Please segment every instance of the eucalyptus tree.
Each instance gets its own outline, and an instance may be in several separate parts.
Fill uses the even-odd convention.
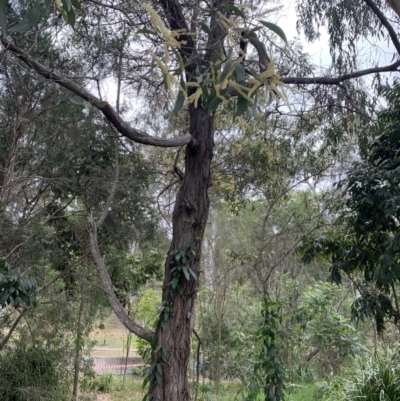
[[[149,206],[147,193],[143,190],[151,173],[148,165],[133,149],[116,151],[115,133],[106,124],[90,115],[91,111],[69,101],[64,94],[41,78],[15,68],[4,59],[0,68],[0,211],[0,278],[1,334],[0,344],[2,365],[8,358],[29,357],[32,348],[42,348],[45,343],[59,371],[65,370],[64,378],[71,375],[65,368],[74,358],[74,395],[77,399],[80,372],[88,363],[81,358],[89,342],[85,338],[95,320],[105,308],[106,302],[99,287],[97,275],[90,268],[93,264],[90,254],[86,229],[88,209],[102,208],[104,199],[108,195],[109,182],[115,179],[114,166],[118,157],[120,182],[114,196],[121,200],[107,217],[107,225],[103,229],[103,246],[110,250],[107,256],[112,263],[115,253],[124,264],[115,283],[115,291],[119,294],[127,288],[121,277],[129,275],[130,292],[150,270],[141,262],[139,269],[132,265],[132,259],[127,250],[132,242],[151,237],[156,226],[156,218]],[[18,387],[20,392],[26,392],[27,386],[33,391],[41,391],[42,397],[48,391],[45,377],[38,381],[39,370],[26,370],[30,375],[1,388],[8,397],[8,388]],[[8,353],[5,348],[6,343],[11,343],[13,351]],[[59,57],[57,51],[49,52],[49,57]]]
[[[87,102],[92,110],[96,108],[126,141],[157,147],[185,149],[184,171],[179,174],[181,184],[177,192],[172,219],[172,236],[170,248],[165,261],[165,274],[160,319],[155,333],[141,327],[128,316],[115,295],[101,252],[102,247],[98,240],[112,202],[117,203],[113,196],[116,185],[112,185],[103,212],[93,207],[89,231],[91,252],[105,291],[116,313],[129,330],[153,344],[153,364],[148,378],[150,383],[149,398],[156,400],[189,400],[187,372],[194,302],[199,288],[201,248],[210,203],[208,192],[213,183],[210,170],[214,151],[216,119],[231,117],[234,124],[243,130],[246,116],[252,110],[265,112],[269,99],[288,104],[286,92],[291,84],[300,90],[334,87],[343,101],[333,98],[333,104],[322,89],[318,107],[348,107],[353,101],[356,85],[348,82],[367,75],[398,71],[400,44],[394,26],[385,15],[389,11],[383,3],[369,0],[330,3],[328,7],[321,1],[307,1],[300,9],[307,36],[312,40],[316,31],[310,28],[314,22],[327,24],[339,63],[328,72],[318,77],[311,68],[302,68],[304,58],[294,56],[284,45],[286,38],[282,30],[266,19],[270,11],[263,2],[243,3],[216,1],[183,2],[176,0],[149,1],[149,3],[87,0],[81,3],[76,0],[47,1],[43,4],[37,0],[27,9],[12,1],[1,0],[0,5],[2,56],[15,62],[18,67],[39,75],[74,94],[73,102]],[[183,124],[181,135],[160,137],[141,121],[131,125],[128,116],[103,99],[100,81],[117,75],[117,92],[128,87],[128,96],[136,92],[141,104],[152,101],[154,121],[160,119],[161,113],[172,121],[180,120]],[[361,69],[341,56],[346,42],[352,44],[376,32],[389,37],[395,49],[393,63]],[[46,34],[61,51],[59,60],[48,59],[48,51],[36,38]],[[77,60],[84,64],[84,72],[78,75],[64,72],[63,67]],[[265,42],[273,49],[279,36],[283,45],[267,54]],[[62,18],[75,28],[63,26]],[[347,51],[353,56],[355,48],[350,46]],[[305,110],[298,110],[299,118]]]
[[[339,199],[336,203],[334,211],[337,217],[334,228],[318,238],[309,238],[302,248],[304,261],[309,262],[316,256],[323,256],[329,261],[332,281],[340,284],[343,277],[349,278],[356,291],[355,300],[352,307],[353,318],[360,319],[370,317],[375,320],[377,332],[382,334],[386,321],[393,321],[399,328],[400,314],[398,291],[398,282],[400,278],[399,256],[400,246],[399,219],[400,215],[399,202],[399,124],[400,88],[398,82],[391,88],[386,86],[382,91],[389,106],[379,116],[376,122],[370,126],[370,132],[373,138],[361,160],[353,164],[347,178],[339,182],[337,186],[340,193]]]

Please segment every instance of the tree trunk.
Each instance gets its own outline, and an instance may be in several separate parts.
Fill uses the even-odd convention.
[[[203,237],[207,221],[209,206],[208,188],[212,185],[210,170],[214,143],[214,116],[209,114],[206,110],[189,105],[190,127],[190,134],[196,139],[196,146],[187,146],[185,160],[185,173],[182,184],[177,196],[173,216],[173,236],[169,254],[166,259],[164,284],[163,289],[163,305],[171,305],[172,313],[161,325],[162,315],[157,328],[155,350],[153,354],[153,362],[156,370],[160,368],[161,376],[150,384],[152,399],[156,401],[185,401],[190,400],[187,372],[190,350],[191,318],[199,286],[201,247]],[[170,283],[173,277],[171,270],[176,266],[175,258],[170,251],[179,250],[187,250],[190,246],[195,252],[185,264],[196,274],[196,281],[191,275],[188,281],[185,276],[181,275],[179,283],[181,287],[180,291],[172,290]]]
[[[73,393],[72,401],[78,401],[79,397],[79,376],[80,370],[82,339],[82,324],[84,304],[82,286],[81,287],[81,292],[79,309],[78,316],[78,321],[77,330],[75,344],[74,367]]]

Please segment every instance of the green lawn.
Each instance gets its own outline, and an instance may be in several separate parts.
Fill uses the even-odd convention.
[[[95,392],[87,393],[83,400],[101,399],[103,401],[142,401],[145,392],[142,387],[143,379],[128,377],[124,385],[122,381],[122,378],[114,376],[111,382],[111,387],[109,392]],[[201,384],[199,388],[198,401],[234,401],[240,387],[239,383],[231,383],[223,382],[220,386],[219,394],[217,396],[215,386],[211,383]],[[315,386],[311,384],[307,384],[305,385],[297,385],[294,392],[286,395],[286,401],[317,401],[314,397]]]
[[[296,385],[295,390],[294,392],[290,394],[288,393],[286,397],[286,401],[317,401],[314,394],[315,394],[315,385],[311,384],[305,384],[303,385]]]

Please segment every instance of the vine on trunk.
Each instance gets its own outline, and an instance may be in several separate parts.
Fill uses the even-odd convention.
[[[285,370],[278,356],[277,340],[277,336],[283,337],[278,311],[280,306],[266,298],[264,302],[264,307],[262,313],[263,319],[256,335],[258,339],[262,341],[262,348],[258,360],[255,365],[252,377],[247,386],[247,395],[243,397],[243,401],[254,401],[259,400],[263,392],[264,394],[264,401],[285,401],[284,390]]]
[[[183,279],[189,281],[190,279],[197,280],[195,272],[190,268],[189,263],[192,258],[196,256],[196,248],[195,244],[189,244],[186,248],[173,250],[168,254],[173,258],[171,262],[172,266],[171,271],[171,280],[166,284],[167,290],[167,300],[162,303],[159,310],[159,316],[157,326],[160,325],[163,330],[165,330],[169,319],[173,316],[173,306],[172,304],[174,297],[177,293],[182,294],[183,290],[181,283]],[[142,401],[149,401],[153,400],[152,390],[156,385],[161,383],[162,377],[162,363],[167,361],[167,354],[166,347],[161,344],[156,349],[156,334],[153,334],[150,342],[152,353],[157,356],[156,360],[150,367],[143,384],[143,388],[149,383],[149,389]]]

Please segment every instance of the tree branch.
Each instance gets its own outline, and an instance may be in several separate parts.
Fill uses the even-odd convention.
[[[14,322],[9,330],[8,334],[6,336],[0,344],[0,350],[3,349],[8,342],[12,335],[18,324],[22,318],[26,313],[28,311],[28,307],[25,307],[20,313],[19,315]]]
[[[195,141],[191,135],[187,134],[177,137],[168,139],[153,137],[142,131],[136,129],[132,127],[122,119],[111,105],[107,102],[101,100],[74,82],[63,76],[58,75],[36,61],[27,53],[14,44],[2,37],[0,39],[5,49],[11,51],[17,58],[21,60],[40,75],[49,80],[56,83],[75,94],[82,99],[88,102],[101,111],[108,121],[124,136],[138,143],[160,147],[178,147],[190,144],[194,145]]]
[[[398,36],[392,26],[384,15],[376,5],[374,1],[370,0],[363,0],[371,9],[380,21],[385,28],[386,28],[397,51],[400,56],[400,43],[398,37]]]
[[[188,35],[184,32],[189,32],[189,28],[186,23],[186,19],[182,11],[181,6],[177,0],[161,0],[160,2],[166,15],[171,30],[175,30],[183,33],[179,36],[179,40],[186,43],[182,45],[179,51],[184,60],[187,60],[192,54],[195,50],[195,47],[192,35]]]
[[[109,275],[103,259],[100,254],[97,238],[97,225],[91,218],[89,231],[90,239],[90,247],[103,289],[107,297],[114,312],[127,329],[139,337],[150,342],[153,332],[142,327],[135,323],[127,313],[121,304],[116,295]]]
[[[400,59],[394,63],[387,66],[381,67],[376,67],[345,74],[335,77],[283,77],[281,78],[281,82],[288,84],[310,85],[311,84],[336,85],[340,84],[342,82],[352,79],[376,73],[389,72],[398,72],[400,65]]]

